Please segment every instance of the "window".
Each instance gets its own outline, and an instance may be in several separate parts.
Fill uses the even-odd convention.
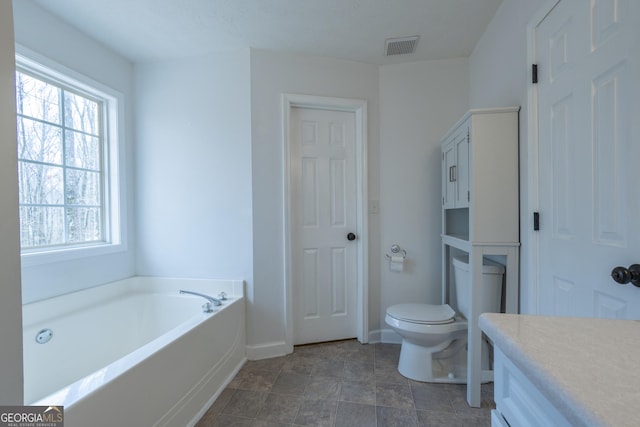
[[[79,252],[94,248],[121,244],[119,201],[117,117],[118,113],[118,95],[105,92],[105,88],[98,84],[71,72],[65,73],[18,55],[16,76],[17,144],[19,187],[20,239],[23,256],[28,255],[66,251]]]

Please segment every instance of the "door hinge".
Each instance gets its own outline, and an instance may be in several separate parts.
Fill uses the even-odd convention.
[[[467,143],[470,143],[470,132],[468,128],[467,133],[467,138],[466,136],[467,140]]]
[[[538,65],[536,64],[532,64],[532,82],[533,84],[537,84],[538,82]]]
[[[467,194],[468,197],[467,198],[468,200],[466,201],[470,202],[470,191],[468,191]]]
[[[539,212],[534,212],[533,215],[533,230],[535,231],[539,231],[540,227],[540,217]]]

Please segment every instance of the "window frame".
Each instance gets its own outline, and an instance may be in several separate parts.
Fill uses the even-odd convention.
[[[60,86],[74,93],[86,94],[90,97],[104,100],[101,116],[103,131],[102,152],[102,190],[104,241],[79,243],[26,248],[21,250],[22,267],[72,260],[124,251],[127,249],[126,234],[126,207],[124,171],[124,125],[124,98],[123,94],[78,72],[70,69],[24,47],[16,45],[16,70],[22,70],[28,74]]]

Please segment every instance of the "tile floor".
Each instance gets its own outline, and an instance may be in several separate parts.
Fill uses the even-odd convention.
[[[401,346],[389,344],[362,345],[354,340],[298,346],[293,354],[276,358],[247,362],[195,427],[212,427],[349,426],[353,427],[390,426],[490,426],[490,410],[495,407],[493,400],[493,383],[482,385],[482,408],[471,408],[466,404],[466,385],[422,383],[406,379],[396,371]]]

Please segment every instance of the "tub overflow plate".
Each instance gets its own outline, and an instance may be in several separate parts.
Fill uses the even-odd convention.
[[[47,328],[48,329],[43,329],[39,331],[36,335],[35,339],[37,343],[42,344],[44,344],[50,341],[53,335],[53,331],[52,330]]]

